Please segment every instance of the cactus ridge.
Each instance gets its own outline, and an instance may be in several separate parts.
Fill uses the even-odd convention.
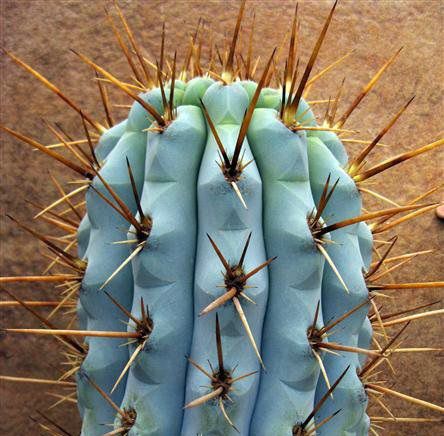
[[[297,6],[291,29],[289,52],[282,78],[276,71],[277,49],[271,55],[257,83],[250,50],[242,65],[235,66],[237,40],[246,1],[242,1],[231,45],[220,58],[221,73],[214,72],[214,58],[205,73],[201,64],[197,30],[182,71],[177,71],[176,53],[166,72],[163,32],[161,58],[155,65],[146,62],[119,6],[115,7],[131,46],[126,47],[112,18],[108,16],[136,80],[136,86],[121,81],[83,55],[76,53],[82,60],[133,100],[126,119],[114,125],[104,82],[98,81],[107,121],[107,128],[96,122],[50,82],[10,52],[5,52],[18,64],[29,71],[81,115],[91,156],[76,150],[71,142],[57,135],[77,159],[76,164],[40,143],[8,128],[2,129],[85,176],[86,208],[82,218],[69,193],[37,215],[49,216],[64,228],[74,228],[77,257],[26,226],[18,224],[44,242],[69,268],[69,273],[29,277],[4,277],[0,281],[52,281],[63,284],[69,293],[55,308],[76,307],[78,328],[58,329],[56,325],[9,292],[13,302],[33,313],[46,329],[5,329],[11,333],[54,334],[71,350],[72,368],[58,381],[27,379],[34,382],[76,387],[78,406],[82,420],[81,436],[120,435],[142,436],[241,435],[261,436],[366,435],[387,418],[370,417],[367,412],[371,397],[397,396],[440,413],[444,408],[391,390],[374,382],[375,371],[394,351],[406,325],[395,335],[387,336],[386,327],[442,313],[441,309],[405,317],[403,312],[382,316],[375,299],[388,289],[441,287],[444,282],[389,284],[379,281],[390,271],[379,269],[398,259],[388,257],[397,238],[389,239],[386,254],[380,255],[373,237],[436,206],[420,202],[438,189],[433,189],[403,206],[362,213],[363,181],[384,170],[443,144],[442,139],[368,168],[366,157],[414,99],[410,100],[357,158],[349,159],[344,142],[353,131],[342,128],[346,120],[398,54],[386,62],[341,117],[336,117],[342,87],[334,101],[330,99],[324,121],[319,123],[306,97],[313,82],[309,78],[337,4],[332,8],[299,81],[296,58]],[[76,228],[63,213],[52,212],[63,202],[79,217]],[[387,340],[375,349],[370,346],[379,333]],[[419,254],[401,255],[396,268]],[[269,86],[276,75],[279,89]],[[3,380],[27,381],[3,375]]]

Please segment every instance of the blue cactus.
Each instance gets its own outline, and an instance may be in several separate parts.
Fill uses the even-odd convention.
[[[116,85],[134,100],[125,121],[103,128],[49,82],[12,54],[11,59],[38,77],[81,115],[91,153],[90,162],[74,163],[32,139],[4,127],[11,135],[40,149],[89,179],[85,184],[87,210],[77,229],[77,256],[62,250],[27,226],[21,225],[53,249],[77,273],[49,278],[78,288],[77,311],[79,330],[59,330],[47,320],[38,318],[68,346],[76,348],[81,362],[68,376],[75,374],[78,407],[82,418],[81,436],[112,434],[139,436],[243,435],[247,436],[360,435],[368,434],[372,422],[367,414],[368,390],[391,393],[365,377],[385,357],[400,333],[389,339],[381,350],[371,350],[373,327],[384,328],[373,300],[376,290],[390,289],[389,285],[375,284],[373,277],[396,241],[378,262],[372,262],[374,246],[373,235],[395,225],[385,222],[399,212],[430,210],[430,206],[411,204],[363,214],[360,184],[366,179],[409,158],[442,145],[442,139],[367,169],[366,156],[409,105],[410,101],[360,154],[350,160],[341,138],[343,124],[375,82],[374,78],[343,116],[335,121],[338,101],[330,102],[324,122],[319,122],[305,96],[310,87],[309,76],[335,10],[335,2],[298,84],[295,56],[296,15],[292,24],[288,57],[278,90],[270,87],[275,50],[257,83],[254,79],[250,49],[243,67],[235,67],[235,49],[246,2],[242,2],[232,44],[221,57],[222,71],[217,75],[211,58],[206,75],[201,65],[199,44],[194,37],[182,71],[177,75],[176,58],[164,69],[164,52],[155,68],[144,60],[122,13],[117,8],[139,66],[130,61],[137,85],[124,83],[80,53],[79,57],[103,78]],[[90,129],[97,129],[97,145],[93,150]],[[394,61],[395,55],[381,68],[377,77]],[[85,336],[83,344],[69,336]],[[103,425],[113,426],[107,434]],[[126,57],[132,53],[123,46]]]

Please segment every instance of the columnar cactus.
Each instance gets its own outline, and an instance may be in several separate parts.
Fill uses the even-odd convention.
[[[176,55],[167,70],[162,51],[160,64],[146,62],[120,10],[116,7],[131,43],[128,48],[119,35],[119,42],[132,67],[137,85],[125,84],[81,53],[75,53],[96,72],[106,109],[105,82],[116,85],[134,100],[125,121],[103,128],[58,89],[13,54],[6,52],[13,60],[37,77],[80,113],[90,152],[82,150],[57,129],[50,127],[75,160],[9,128],[3,130],[55,158],[87,178],[76,192],[86,192],[86,211],[77,229],[77,255],[23,224],[17,223],[43,241],[69,272],[43,276],[34,280],[61,282],[70,290],[61,299],[58,309],[77,299],[78,329],[60,329],[25,302],[7,291],[13,299],[36,315],[46,329],[5,329],[12,333],[54,334],[70,349],[76,364],[59,383],[76,383],[78,407],[83,421],[81,435],[88,436],[107,434],[164,436],[179,435],[365,435],[372,424],[366,412],[369,394],[402,395],[370,378],[397,346],[399,333],[388,336],[385,328],[411,320],[402,316],[388,322],[374,301],[384,290],[408,287],[439,287],[443,282],[390,284],[381,282],[395,238],[388,242],[389,250],[373,262],[373,236],[436,206],[416,199],[410,204],[363,213],[361,195],[363,181],[411,157],[443,145],[442,139],[370,167],[366,157],[407,107],[407,103],[359,155],[349,160],[341,138],[349,132],[342,127],[353,110],[396,56],[386,63],[341,118],[335,116],[339,98],[330,102],[325,119],[319,123],[305,97],[310,75],[337,3],[329,14],[306,67],[299,80],[295,46],[297,17],[293,19],[288,56],[283,73],[279,74],[275,50],[255,83],[251,56],[236,58],[236,45],[246,2],[242,2],[231,46],[220,56],[221,72],[212,58],[206,69],[201,65],[199,43],[194,37],[183,70],[176,73]],[[67,195],[38,214],[67,227],[72,213],[79,214]],[[409,397],[408,400],[442,413],[442,407]],[[373,328],[385,334],[371,347]],[[68,213],[54,212],[62,201],[69,205]],[[5,277],[3,283],[28,279]],[[269,87],[274,76],[280,88]]]

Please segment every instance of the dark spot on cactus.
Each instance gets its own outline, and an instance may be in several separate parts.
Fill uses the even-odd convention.
[[[217,371],[213,372],[214,379],[211,383],[214,391],[218,389],[218,388],[222,388],[222,392],[220,395],[224,400],[231,389],[232,381],[233,380],[231,371],[227,370],[223,368],[219,368]]]
[[[130,430],[134,425],[137,417],[137,413],[135,409],[131,408],[124,408],[123,411],[124,412],[120,422],[120,428],[122,428],[122,432],[118,434],[124,436],[128,435]]]
[[[151,217],[147,216],[143,216],[140,221],[140,228],[136,229],[136,236],[139,243],[146,241],[149,237],[152,227],[152,221]]]
[[[233,288],[235,288],[237,292],[236,291],[236,296],[240,294],[244,290],[245,282],[246,282],[245,277],[245,273],[242,266],[238,265],[234,265],[224,274],[224,281],[226,288],[227,292]]]
[[[316,347],[317,345],[323,341],[323,334],[321,330],[313,326],[310,326],[307,331],[307,337],[309,342],[312,347]]]
[[[142,298],[141,303],[141,318],[136,324],[136,331],[139,335],[137,340],[140,345],[147,342],[151,333],[153,332],[154,324],[149,312],[148,306],[145,305]]]
[[[293,436],[301,436],[306,435],[309,433],[303,426],[302,428],[302,423],[298,423],[293,426],[292,433]]]
[[[239,162],[238,162],[236,166],[233,166],[227,167],[224,165],[221,166],[222,172],[228,183],[240,181],[239,180],[243,170],[243,166],[241,161]]]

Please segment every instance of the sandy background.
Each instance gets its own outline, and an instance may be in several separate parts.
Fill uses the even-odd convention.
[[[321,52],[317,68],[324,67],[352,48],[356,50],[354,55],[313,89],[312,98],[327,98],[334,93],[342,79],[346,77],[347,90],[340,108],[345,107],[373,72],[399,47],[405,46],[403,54],[362,106],[353,115],[346,126],[360,129],[362,138],[371,139],[389,118],[415,93],[415,103],[383,141],[394,146],[390,149],[381,149],[372,155],[373,161],[435,140],[442,134],[444,69],[443,62],[444,3],[436,1],[342,1]],[[105,22],[102,2],[79,1],[3,0],[1,4],[1,45],[17,54],[58,84],[82,106],[99,118],[103,118],[95,85],[91,81],[91,72],[69,52],[70,46],[85,53],[120,77],[129,78],[129,72]],[[55,192],[48,180],[48,170],[64,181],[66,172],[61,166],[4,135],[1,150],[1,195],[2,271],[3,275],[38,274],[46,264],[38,254],[38,244],[4,218],[5,211],[23,220],[29,219],[34,211],[23,199],[31,199],[46,203],[55,198]],[[170,54],[175,49],[182,53],[199,16],[212,25],[221,46],[225,30],[231,34],[237,9],[236,2],[162,1],[120,1],[122,6],[147,54],[154,58],[158,52],[162,20],[167,21],[167,48]],[[80,135],[81,127],[77,116],[44,88],[5,58],[1,56],[1,123],[49,143],[53,140],[42,126],[41,117],[59,122],[74,135]],[[399,229],[398,253],[434,248],[435,254],[420,258],[393,277],[405,281],[442,280],[443,223],[429,214]],[[60,359],[53,340],[49,338],[25,338],[17,336],[0,338],[0,374],[56,378]],[[402,203],[442,181],[443,153],[436,151],[374,178],[372,188],[396,198]],[[44,410],[54,400],[45,394],[51,388],[3,383],[0,387],[1,410],[0,435],[40,434],[29,418],[37,409]],[[394,366],[397,370],[397,388],[406,393],[442,404],[442,361],[437,354],[423,355],[397,355]],[[248,28],[252,9],[256,11],[255,53],[266,57],[280,40],[288,27],[294,5],[290,2],[249,1],[244,27]],[[306,60],[331,3],[320,1],[313,2],[303,1],[300,5],[302,20],[302,59]],[[440,321],[418,321],[411,326],[405,345],[443,346]],[[406,307],[440,299],[442,294],[437,290],[400,291],[396,307]],[[439,433],[440,425],[405,425],[398,427],[388,425],[379,433],[387,435],[430,435]],[[73,434],[78,433],[79,423],[75,406],[63,406],[49,412]],[[2,310],[1,326],[26,326],[37,325],[24,311]],[[25,299],[50,299],[54,292],[50,288],[14,285],[10,287]],[[431,416],[427,410],[413,408],[404,402],[392,401],[394,413],[400,416]],[[113,100],[120,104],[128,101],[117,91]],[[117,108],[114,112],[116,118],[123,118],[124,112]],[[392,302],[383,302],[388,311]]]

